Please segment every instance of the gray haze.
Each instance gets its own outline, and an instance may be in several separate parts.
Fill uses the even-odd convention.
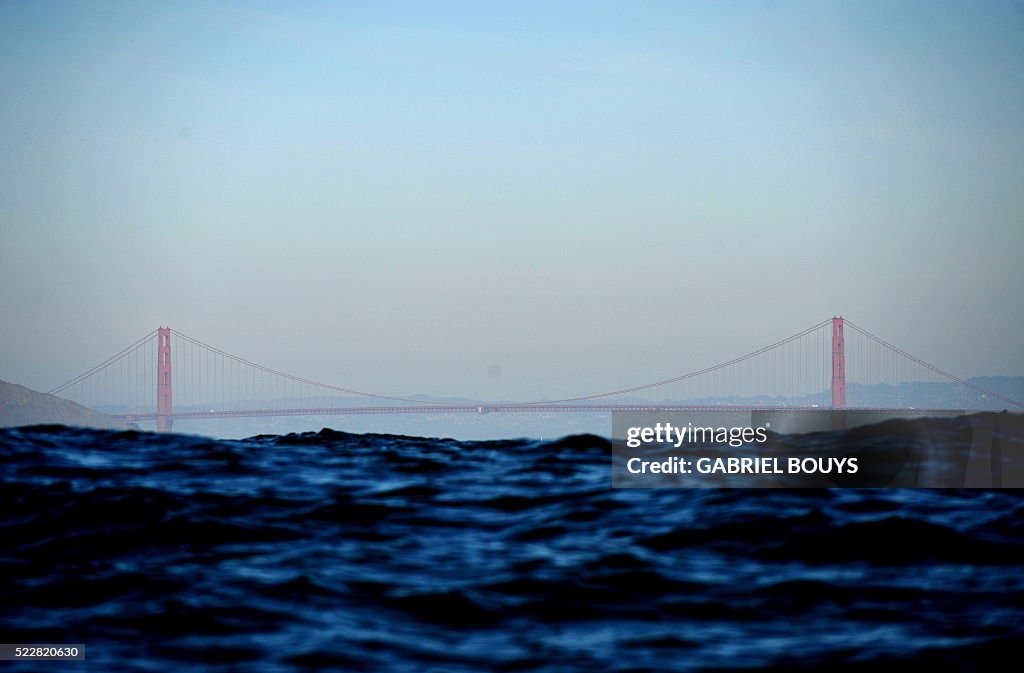
[[[962,376],[1022,374],[1024,207],[1024,14],[1020,3],[526,3],[275,4],[269,3],[0,3],[0,378],[48,391],[163,324],[264,365],[330,383],[378,392],[514,399],[567,396],[644,383],[726,360],[840,313],[916,355]]]

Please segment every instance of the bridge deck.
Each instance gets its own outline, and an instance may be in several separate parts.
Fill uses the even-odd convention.
[[[306,416],[400,414],[503,413],[599,413],[622,412],[748,412],[763,411],[786,412],[824,412],[833,410],[827,407],[772,406],[679,405],[569,404],[514,404],[474,404],[452,405],[391,406],[235,410],[177,411],[166,416],[171,420]],[[966,409],[870,408],[848,408],[838,411],[899,415],[930,416],[953,416],[968,413]],[[115,414],[114,418],[130,422],[156,420],[160,414],[154,412],[139,414]]]

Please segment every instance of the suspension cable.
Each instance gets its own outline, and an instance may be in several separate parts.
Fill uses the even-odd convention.
[[[107,366],[113,362],[135,350],[151,339],[157,334],[157,330],[153,330],[148,334],[124,349],[120,352],[75,378],[59,386],[48,392],[48,394],[57,394],[88,377]]]
[[[849,325],[862,334],[894,352],[940,375],[983,394],[991,396],[1018,407],[1024,408],[1024,404],[1006,396],[974,384],[930,364],[910,354],[898,347],[880,338],[846,319],[845,324]]]
[[[561,399],[550,401],[522,403],[529,405],[566,403],[596,399],[631,393],[656,387],[688,379],[724,368],[747,360],[785,344],[800,338],[832,322],[830,318],[789,337],[734,359],[700,370],[652,383],[614,391],[578,397]]]
[[[267,367],[224,351],[172,329],[172,333],[200,347],[237,362],[292,381],[348,394],[378,399],[406,402],[416,404],[427,404],[435,406],[464,406],[464,403],[444,402],[436,402],[396,396],[382,395],[323,383],[290,374]]]

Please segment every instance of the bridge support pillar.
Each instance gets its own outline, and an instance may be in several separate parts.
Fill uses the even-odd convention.
[[[840,317],[834,317],[832,321],[832,384],[831,388],[832,396],[832,409],[846,409],[845,357],[843,332],[844,320]]]
[[[173,421],[171,417],[172,411],[171,357],[170,338],[170,328],[158,328],[158,341],[157,392],[157,414],[156,431],[161,432],[171,432]]]

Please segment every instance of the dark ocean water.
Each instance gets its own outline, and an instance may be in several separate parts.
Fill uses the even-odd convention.
[[[223,441],[185,436],[40,427],[0,431],[0,643],[85,643],[87,661],[1,663],[12,670],[171,671],[684,671],[759,668],[842,671],[927,670],[1001,670],[1019,659],[1024,640],[1024,500],[1020,491],[916,490],[612,490],[608,441],[590,435],[545,442],[515,440],[477,442],[324,432]]]

